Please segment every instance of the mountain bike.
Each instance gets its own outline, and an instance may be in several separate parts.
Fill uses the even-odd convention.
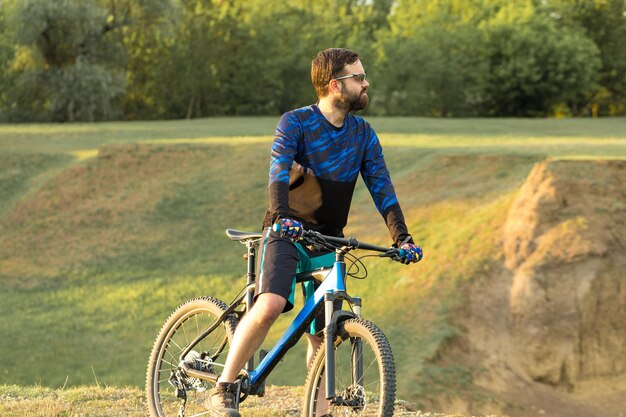
[[[307,417],[338,416],[393,416],[395,396],[395,368],[390,344],[381,330],[371,322],[361,317],[362,299],[348,295],[346,285],[347,277],[365,278],[367,271],[361,259],[367,256],[395,258],[402,249],[380,247],[350,239],[327,236],[313,231],[304,231],[300,244],[336,252],[334,266],[296,274],[296,282],[318,281],[319,287],[306,302],[282,336],[269,352],[261,350],[258,366],[253,356],[239,375],[238,382],[240,403],[250,395],[264,396],[264,381],[290,348],[294,346],[319,313],[324,310],[325,324],[322,343],[312,360],[306,380],[302,415]],[[238,320],[252,307],[256,273],[256,254],[262,234],[228,229],[226,233],[231,240],[240,242],[248,248],[244,256],[247,261],[246,285],[229,305],[213,297],[203,297],[190,300],[180,306],[169,316],[156,339],[150,355],[146,383],[147,399],[150,415],[157,417],[182,417],[208,415],[203,404],[209,390],[214,386],[223,368]],[[357,257],[350,253],[356,249],[380,253]]]

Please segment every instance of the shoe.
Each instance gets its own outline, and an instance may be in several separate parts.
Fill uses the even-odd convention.
[[[208,396],[204,404],[212,417],[240,417],[240,413],[238,411],[238,393],[239,391],[237,383],[221,383],[221,382],[208,392]]]

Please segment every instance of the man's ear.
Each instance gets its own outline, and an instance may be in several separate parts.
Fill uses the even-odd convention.
[[[339,94],[342,90],[342,85],[340,81],[333,79],[329,82],[329,92],[334,93],[338,92]]]

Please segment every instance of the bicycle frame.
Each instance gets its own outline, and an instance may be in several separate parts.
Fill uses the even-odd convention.
[[[356,297],[350,297],[346,291],[346,267],[343,249],[337,249],[335,262],[328,272],[319,287],[304,305],[291,324],[271,350],[264,356],[258,366],[254,368],[254,357],[247,362],[247,368],[250,386],[249,394],[262,394],[264,381],[290,348],[294,346],[317,315],[324,302],[325,308],[325,318],[324,341],[327,346],[333,346],[336,336],[337,321],[344,317],[355,317],[360,315],[361,300]],[[219,319],[192,342],[184,350],[181,355],[181,361],[191,351],[193,347],[217,327],[226,317],[235,312],[237,307],[242,304],[246,305],[245,314],[252,308],[255,277],[255,260],[257,241],[249,240],[245,242],[247,249],[247,285],[246,293],[235,299]],[[335,398],[334,375],[334,349],[326,349],[326,395],[327,399]],[[354,311],[335,310],[335,300],[345,300],[349,302]],[[217,376],[187,370],[195,376],[202,379],[215,381]],[[296,282],[302,282],[312,279],[312,274],[317,271],[311,271],[307,273],[300,273],[306,277]],[[355,381],[360,377],[355,374]]]
[[[348,296],[346,289],[346,265],[342,254],[338,251],[335,263],[319,287],[304,305],[291,324],[271,350],[267,354],[255,369],[249,372],[252,390],[261,385],[273,369],[286,353],[300,338],[304,333],[307,326],[313,321],[323,302],[325,303],[325,340],[326,346],[333,346],[336,335],[336,326],[337,320],[341,315],[336,314],[334,307],[334,300],[346,300],[355,307],[356,313],[338,310],[344,315],[352,317],[359,314],[361,304],[360,299]],[[328,399],[335,397],[334,380],[334,357],[332,349],[326,349],[327,371],[326,391]]]

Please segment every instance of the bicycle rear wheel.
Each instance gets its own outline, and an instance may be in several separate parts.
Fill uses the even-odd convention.
[[[344,321],[338,325],[338,336],[335,342],[335,379],[336,395],[344,400],[339,404],[331,404],[325,398],[325,345],[321,346],[316,353],[305,384],[305,395],[302,414],[307,417],[320,417],[325,415],[340,416],[366,416],[389,417],[393,415],[395,396],[395,367],[389,343],[382,331],[372,323],[364,319],[356,318]]]
[[[215,323],[227,307],[222,301],[209,297],[190,300],[178,307],[166,321],[156,339],[151,352],[147,371],[146,384],[147,401],[150,415],[154,417],[175,417],[180,415],[189,416],[205,413],[204,402],[208,391],[213,385],[205,381],[187,376],[181,369],[181,365],[207,372],[220,374],[223,368],[237,322],[236,318],[231,315],[206,337],[200,341],[181,362],[181,355],[184,349],[205,330]]]

